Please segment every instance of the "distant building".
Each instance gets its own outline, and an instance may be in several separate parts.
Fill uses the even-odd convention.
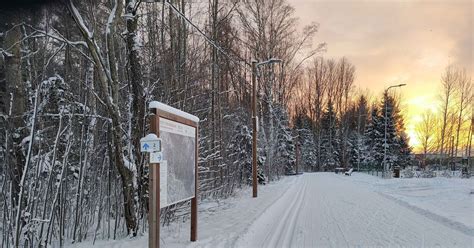
[[[446,169],[441,167],[439,164],[440,162],[439,160],[444,157],[451,166],[455,166],[456,169],[460,169],[458,168],[465,166],[469,166],[470,170],[473,170],[474,168],[473,156],[469,157],[459,156],[453,158],[449,158],[447,155],[441,156],[441,154],[437,153],[432,153],[426,154],[426,162],[424,159],[424,154],[417,153],[419,154],[414,154],[415,164],[422,168],[425,167],[429,167],[433,169]]]

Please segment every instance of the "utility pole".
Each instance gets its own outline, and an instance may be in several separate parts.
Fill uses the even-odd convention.
[[[256,77],[257,61],[253,61],[251,62],[252,68],[252,130],[253,128],[252,137],[252,177],[253,193],[253,197],[256,198],[257,196],[257,141],[257,124],[256,101],[256,93],[257,89],[256,82]]]
[[[252,130],[253,128],[252,135],[252,189],[253,187],[252,194],[255,199],[257,196],[257,188],[258,180],[257,173],[258,175],[257,168],[258,168],[257,163],[257,105],[257,73],[258,67],[265,64],[280,63],[283,61],[279,59],[272,58],[268,60],[263,62],[251,61],[252,73]]]
[[[359,112],[358,116],[357,133],[357,141],[358,153],[357,166],[358,170],[356,171],[360,172],[360,161],[361,145],[361,141],[360,137],[361,135],[361,129],[360,131],[361,125],[361,117],[364,116],[367,118],[366,115],[367,114],[361,115],[360,111],[361,113],[360,107],[358,111]]]
[[[295,167],[295,170],[297,176],[299,172],[299,170],[298,172],[299,162],[299,152],[300,154],[299,148],[300,150],[299,143],[299,135],[296,136],[296,137],[295,158],[296,156],[295,161],[296,159],[295,164],[296,169]]]

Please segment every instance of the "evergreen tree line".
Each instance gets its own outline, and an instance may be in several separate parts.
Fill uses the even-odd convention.
[[[308,69],[305,80],[301,82],[301,88],[294,106],[293,127],[298,135],[298,143],[301,147],[301,167],[307,171],[333,171],[336,167],[353,168],[363,170],[373,170],[382,171],[385,157],[387,169],[397,166],[403,167],[412,165],[411,147],[405,130],[403,117],[400,112],[399,102],[395,96],[385,92],[381,99],[370,103],[367,94],[361,93],[355,95],[352,85],[355,69],[344,71],[348,68],[354,67],[343,58],[338,61],[321,58],[316,58],[313,62],[313,66]]]

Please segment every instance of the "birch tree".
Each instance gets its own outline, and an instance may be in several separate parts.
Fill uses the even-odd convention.
[[[473,101],[472,94],[473,88],[471,80],[467,75],[466,69],[458,71],[458,79],[455,87],[456,89],[456,105],[457,117],[455,131],[455,144],[454,148],[455,156],[457,157],[459,151],[460,141],[462,141],[462,136],[461,129],[467,121],[466,114],[466,110],[469,106],[469,102]]]
[[[435,133],[432,131],[437,130],[437,120],[435,116],[432,112],[428,111],[423,113],[421,122],[417,125],[416,130],[417,137],[420,141],[422,147],[423,155],[423,166],[426,166],[426,159],[428,153],[433,151],[435,147]]]

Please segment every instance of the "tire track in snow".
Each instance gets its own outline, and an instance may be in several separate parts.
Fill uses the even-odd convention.
[[[392,225],[392,229],[390,233],[390,237],[389,240],[395,240],[394,238],[394,234],[399,226],[400,221],[401,217],[401,210],[403,209],[399,208],[398,208],[396,220],[394,224]],[[391,243],[389,243],[389,248],[391,247]]]
[[[430,219],[439,223],[446,226],[447,227],[458,231],[463,233],[467,235],[474,236],[474,229],[470,228],[463,224],[447,218],[428,211],[424,209],[411,205],[408,203],[402,200],[396,198],[388,194],[382,192],[378,192],[378,194],[390,200],[403,207],[411,210]]]

